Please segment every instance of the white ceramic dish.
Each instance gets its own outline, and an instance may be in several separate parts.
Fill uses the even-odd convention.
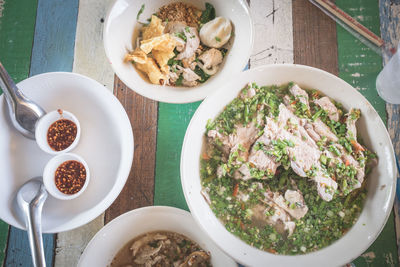
[[[55,155],[57,154],[69,152],[75,148],[79,142],[81,130],[79,120],[70,112],[62,110],[62,116],[57,109],[48,113],[42,117],[40,119],[36,124],[35,131],[35,138],[38,145],[44,152]],[[60,151],[56,151],[51,148],[49,144],[47,139],[47,135],[49,128],[52,124],[58,120],[63,118],[74,122],[77,128],[77,133],[75,139],[71,145],[65,149]]]
[[[98,82],[79,74],[56,72],[34,76],[17,84],[26,96],[32,99],[48,111],[55,110],[59,108],[68,110],[75,114],[79,119],[82,132],[79,143],[73,152],[81,155],[90,167],[91,175],[91,181],[84,193],[79,198],[68,201],[62,201],[50,196],[44,205],[42,219],[43,232],[50,233],[65,231],[78,227],[94,219],[110,206],[122,189],[130,172],[133,156],[133,135],[129,119],[123,107],[110,91]],[[14,129],[10,122],[3,94],[0,98],[0,166],[2,182],[0,189],[0,218],[9,224],[24,229],[24,225],[18,218],[13,209],[13,199],[18,188],[28,180],[34,177],[41,176],[44,168],[51,156],[40,149],[35,141],[27,139]]]
[[[222,266],[226,267],[237,266],[235,262],[218,248],[199,228],[193,219],[189,212],[176,208],[161,206],[152,206],[133,210],[118,217],[109,223],[99,231],[89,243],[82,255],[78,263],[78,267],[95,266],[109,266],[113,258],[122,247],[137,236],[152,231],[163,230],[176,232],[184,235],[197,243],[202,248],[211,253],[212,264],[215,266]]]
[[[391,141],[382,120],[369,102],[351,86],[337,77],[324,71],[310,67],[298,65],[268,65],[246,71],[239,75],[223,88],[205,100],[200,106],[193,117],[187,130],[182,149],[181,164],[181,180],[186,200],[194,218],[217,245],[239,262],[251,266],[307,266],[340,266],[350,262],[361,254],[372,244],[383,228],[391,211],[395,194],[396,166]],[[340,239],[324,249],[304,255],[292,256],[275,255],[257,249],[248,245],[237,237],[227,231],[213,213],[200,193],[201,187],[199,174],[201,149],[207,120],[216,117],[228,103],[236,97],[241,89],[249,82],[255,82],[259,85],[283,84],[293,81],[306,88],[315,88],[343,104],[346,109],[353,107],[361,109],[362,116],[358,124],[359,133],[369,148],[376,152],[379,158],[379,163],[367,178],[368,194],[364,208],[357,223]]]
[[[121,80],[130,88],[145,97],[159,101],[171,103],[186,103],[201,100],[222,86],[232,77],[241,72],[246,65],[250,56],[253,42],[253,25],[249,13],[247,4],[242,0],[200,0],[196,1],[182,0],[153,0],[147,1],[125,0],[116,0],[109,11],[105,22],[103,39],[106,54],[114,71]],[[211,3],[215,8],[217,16],[222,16],[230,19],[233,25],[234,31],[234,35],[231,39],[232,45],[218,73],[212,77],[206,82],[200,86],[191,88],[183,87],[176,87],[155,85],[142,78],[143,75],[138,72],[131,63],[125,63],[124,59],[127,49],[132,49],[139,32],[141,25],[136,21],[136,17],[142,5],[145,4],[145,8],[138,21],[144,22],[163,5],[178,1],[190,3],[202,10],[205,10],[205,2]]]
[[[49,194],[58,199],[65,200],[70,200],[74,199],[83,194],[87,187],[89,183],[90,179],[90,170],[88,165],[84,159],[80,156],[72,153],[64,153],[56,156],[51,159],[46,165],[44,169],[43,176],[43,182]],[[77,193],[69,195],[63,193],[56,187],[55,180],[55,173],[58,167],[63,163],[67,161],[71,161],[72,160],[77,161],[81,163],[84,167],[86,172],[86,179],[84,184],[82,188]]]

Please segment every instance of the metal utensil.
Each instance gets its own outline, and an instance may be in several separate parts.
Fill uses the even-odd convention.
[[[11,120],[15,128],[25,136],[31,139],[35,139],[35,125],[38,119],[43,116],[46,112],[37,104],[26,97],[18,88],[8,73],[0,62],[0,88],[4,91],[5,95],[9,108],[9,112]]]
[[[35,267],[46,267],[43,245],[42,233],[41,224],[41,218],[43,205],[48,195],[48,194],[42,181],[42,177],[31,180],[24,184],[19,190],[17,194],[17,202],[20,209],[19,213],[21,218],[24,218],[26,225],[28,233],[29,241],[32,257],[33,263]]]

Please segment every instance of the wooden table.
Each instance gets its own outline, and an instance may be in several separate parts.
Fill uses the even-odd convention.
[[[86,75],[104,84],[122,103],[131,121],[135,139],[135,152],[133,166],[126,185],[118,198],[106,212],[91,223],[69,232],[45,236],[46,258],[49,266],[75,266],[87,243],[102,226],[121,214],[136,208],[152,205],[167,205],[187,209],[180,184],[179,163],[182,140],[191,117],[200,103],[178,105],[159,103],[140,96],[125,86],[113,73],[105,56],[102,43],[102,33],[104,18],[112,0],[0,0],[0,59],[16,81],[21,81],[29,76],[52,71],[71,71]],[[248,0],[254,21],[256,35],[254,48],[249,63],[249,69],[263,64],[286,63],[298,63],[317,67],[337,75],[351,84],[366,96],[386,122],[398,156],[400,151],[399,106],[387,105],[376,95],[375,79],[382,67],[382,58],[363,45],[306,0]],[[400,0],[338,0],[335,3],[388,42],[394,44],[400,40]],[[357,266],[398,266],[399,262],[396,240],[395,221],[393,212],[381,235],[369,249],[351,264]],[[26,233],[0,221],[0,261],[6,266],[32,266]]]

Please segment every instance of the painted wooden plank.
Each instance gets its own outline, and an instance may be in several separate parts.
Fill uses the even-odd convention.
[[[158,107],[157,102],[141,96],[128,88],[116,77],[115,90],[115,94],[124,107],[130,119],[135,140],[134,157],[131,171],[125,186],[118,198],[114,202],[110,208],[106,211],[105,220],[106,223],[118,216],[133,209],[153,205],[154,187],[154,177],[156,146],[157,124],[157,111]]]
[[[103,47],[102,36],[103,23],[109,6],[112,0],[99,1],[95,0],[80,0],[79,5],[76,32],[73,68],[73,72],[82,74],[92,78],[105,85],[108,89],[113,90],[114,74],[106,58]],[[79,228],[73,230],[58,234],[57,238],[55,254],[55,266],[76,266],[80,256],[87,244],[98,230],[104,226],[104,213],[88,224]]]
[[[27,232],[21,230],[14,227],[10,227],[10,229],[5,266],[22,266],[26,267],[33,266],[32,259],[29,246],[29,242],[27,236]],[[49,267],[53,265],[54,253],[54,239],[53,235],[45,234],[43,237],[44,248],[46,263]]]
[[[8,238],[9,228],[8,224],[0,220],[0,259],[0,266],[2,266],[5,258],[6,252],[6,246]]]
[[[34,34],[36,14],[37,0],[6,1],[2,0],[1,2],[0,31],[0,59],[7,70],[15,81],[18,82],[28,77],[30,64],[31,53]],[[22,5],[25,8],[21,8]]]
[[[380,13],[381,37],[389,46],[396,47],[400,39],[400,1],[381,0],[379,5],[380,9]],[[388,131],[391,137],[395,152],[398,160],[400,157],[400,109],[399,105],[386,104],[386,110],[388,115],[387,122]],[[398,177],[397,182],[397,190],[394,208],[395,220],[396,237],[397,243],[398,260],[400,263],[400,180]],[[389,58],[385,57],[383,61],[384,66],[388,62]]]
[[[336,31],[336,26],[333,20],[332,20],[318,9],[313,6],[309,1],[305,0],[293,1],[293,28],[294,63],[307,65],[319,68],[327,71],[336,75],[338,74],[337,48]]]
[[[108,89],[113,90],[114,80],[114,74],[106,57],[103,45],[103,25],[108,9],[113,1],[114,0],[105,0],[101,1],[95,0],[81,0],[79,4],[78,25],[77,23],[74,62],[73,71],[90,77],[105,85]]]
[[[8,71],[14,80],[18,82],[28,77],[31,55],[32,45],[34,34],[34,28],[36,16],[37,1],[26,0],[22,0],[18,2],[14,1],[4,1],[0,1],[0,60]],[[3,222],[0,223],[0,263],[2,266],[5,262],[5,253],[8,252],[6,259],[8,263],[20,254],[11,253],[14,248],[18,248],[15,243],[10,244],[6,252],[6,244],[9,232],[9,226]],[[5,264],[9,266],[17,266],[15,265]],[[22,9],[20,5],[24,7]],[[0,94],[2,93],[0,89]]]
[[[339,76],[360,91],[371,103],[378,112],[384,121],[386,121],[385,102],[377,96],[375,85],[375,79],[382,67],[382,62],[381,58],[343,29],[338,26],[337,31],[337,36],[339,45],[338,49],[339,69]],[[352,263],[357,266],[399,266],[394,227],[394,217],[392,213],[381,234],[366,252]],[[368,28],[377,34],[380,35],[379,22],[379,13],[378,2],[363,0],[339,0],[335,3],[346,12],[357,19]]]
[[[188,210],[188,208],[184,197],[180,180],[180,158],[183,139],[190,120],[200,103],[199,101],[194,103],[186,104],[175,104],[159,103],[159,110],[157,140],[156,169],[155,172],[155,183],[154,204],[172,206]]]
[[[32,51],[30,71],[30,76],[45,72],[54,71],[72,71],[74,41],[75,33],[78,1],[46,0],[38,0],[35,28],[35,33]],[[12,228],[10,232],[9,241],[9,247],[7,261],[7,265],[18,266],[18,265],[31,266],[31,255],[29,249],[28,239],[25,231]],[[53,265],[54,255],[55,235],[43,235],[46,258],[47,265]]]
[[[292,15],[292,0],[250,0],[250,10],[253,20],[255,32],[255,36],[253,52],[250,58],[250,67],[252,68],[266,64],[283,63],[293,63],[293,38]]]
[[[339,25],[337,29],[339,41],[339,49],[343,48],[339,54],[339,67],[340,77],[351,84],[364,95],[377,111],[383,120],[386,121],[386,113],[384,101],[379,97],[375,88],[375,80],[382,67],[381,57],[375,53],[345,30]],[[365,26],[375,33],[379,33],[379,14],[378,3],[374,1],[359,0],[345,1],[337,1],[337,5],[344,9],[347,13],[355,18]]]
[[[46,72],[61,71],[71,71],[73,62],[74,45],[76,26],[76,22],[79,0],[73,0],[68,1],[58,0],[39,0],[38,5],[34,43],[32,51],[32,56],[30,72],[30,76]]]

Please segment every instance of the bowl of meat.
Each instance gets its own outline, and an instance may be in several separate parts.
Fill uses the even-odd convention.
[[[105,21],[103,40],[106,54],[115,73],[129,88],[146,97],[159,101],[171,103],[186,103],[201,100],[217,89],[221,87],[232,77],[243,70],[249,59],[253,41],[253,26],[247,4],[243,0],[181,1],[174,0],[150,1],[116,0],[112,6]]]
[[[224,253],[198,228],[190,214],[186,211],[171,207],[161,206],[151,206],[130,211],[114,219],[98,232],[85,249],[78,263],[78,267],[95,266],[125,267],[130,266],[175,266],[180,267],[197,266],[201,267],[216,266],[220,266],[233,267],[238,265],[233,260]]]
[[[183,144],[181,160],[181,180],[186,200],[193,216],[207,234],[228,254],[244,265],[264,266],[267,262],[272,266],[319,266],[323,265],[338,266],[351,262],[370,246],[384,227],[392,207],[395,193],[396,167],[391,141],[382,120],[369,102],[351,86],[339,78],[322,70],[306,66],[285,64],[264,66],[243,72],[220,90],[209,97],[200,105],[188,127]]]

